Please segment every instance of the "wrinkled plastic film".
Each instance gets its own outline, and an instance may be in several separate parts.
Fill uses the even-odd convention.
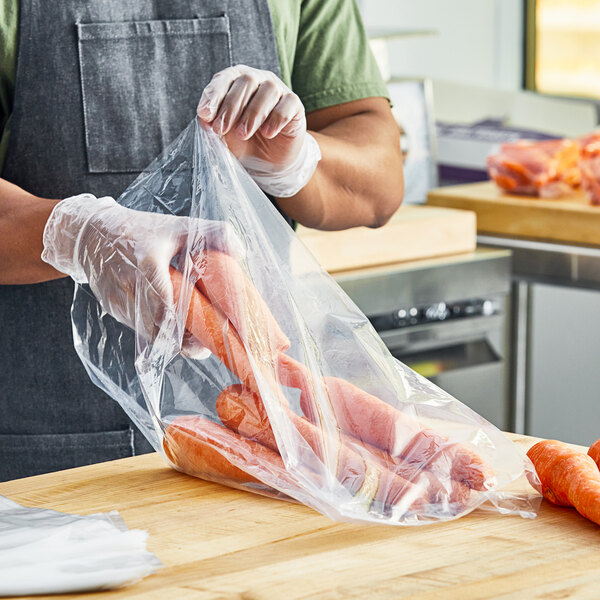
[[[140,530],[129,530],[117,511],[86,516],[61,513],[52,510],[24,507],[0,495],[0,596],[7,596],[68,593],[112,589],[132,584],[157,571],[163,564],[146,548],[147,532]]]
[[[266,495],[295,499],[337,520],[412,525],[456,519],[486,502],[501,512],[535,516],[535,503],[529,495],[510,491],[532,465],[497,428],[392,357],[367,319],[309,253],[262,192],[215,134],[194,121],[179,137],[123,194],[118,203],[133,209],[184,216],[215,221],[229,242],[191,235],[186,249],[170,262],[176,307],[151,329],[139,313],[133,331],[104,313],[87,286],[77,286],[72,313],[76,348],[94,382],[120,403],[152,444],[173,467],[199,477]],[[181,352],[184,336],[193,336],[206,351],[200,360]]]

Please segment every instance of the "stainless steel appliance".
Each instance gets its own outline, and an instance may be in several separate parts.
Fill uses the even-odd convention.
[[[510,251],[479,249],[473,253],[358,270],[337,274],[336,280],[371,321],[394,356],[431,380],[500,428],[507,429],[510,422],[508,337],[509,333]]]
[[[598,390],[600,386],[600,372],[597,365],[597,357],[600,353],[600,324],[595,317],[600,310],[600,248],[487,235],[480,235],[477,242],[486,246],[511,250],[513,287],[512,374],[513,420],[509,430],[535,436],[558,439],[582,445],[590,444],[598,438],[600,427],[600,411],[598,407]]]

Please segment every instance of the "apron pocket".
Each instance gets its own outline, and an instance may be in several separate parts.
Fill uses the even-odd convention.
[[[77,24],[79,57],[88,169],[92,173],[121,172],[141,172],[179,134],[194,116],[201,93],[213,74],[231,65],[231,49],[228,17],[224,16],[188,19],[86,24]]]
[[[125,430],[85,433],[26,435],[0,434],[0,481],[24,477],[133,456],[134,431],[130,428]]]

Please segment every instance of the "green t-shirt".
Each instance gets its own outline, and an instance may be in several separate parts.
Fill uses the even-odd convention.
[[[301,99],[307,112],[367,97],[389,97],[368,43],[359,11],[354,0],[269,0],[278,51],[282,79]],[[7,146],[14,91],[16,64],[18,17],[18,0],[0,0],[0,168],[3,162]]]

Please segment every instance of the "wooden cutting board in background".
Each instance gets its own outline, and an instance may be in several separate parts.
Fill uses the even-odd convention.
[[[402,206],[386,226],[376,229],[363,227],[340,231],[320,231],[299,227],[297,232],[299,237],[326,270],[332,272],[461,253],[473,251],[476,246],[476,221],[475,214],[469,211],[423,206]]]
[[[542,199],[503,193],[492,181],[446,187],[433,190],[429,193],[427,206],[455,208],[474,211],[477,216],[477,225],[479,233],[488,233],[494,235],[537,239],[555,242],[600,246],[600,206],[591,206],[583,191],[561,199]]]

